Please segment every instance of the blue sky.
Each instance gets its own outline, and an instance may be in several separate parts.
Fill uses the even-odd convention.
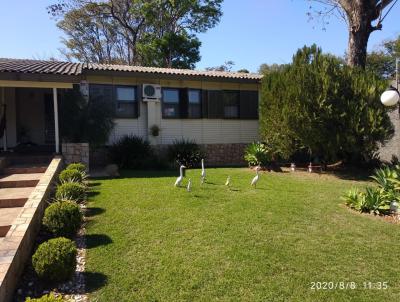
[[[322,47],[324,51],[343,56],[347,46],[347,30],[344,22],[334,17],[330,19],[330,23],[325,32],[321,28],[321,24],[313,21],[309,22],[306,14],[310,3],[305,0],[225,0],[223,7],[223,16],[219,25],[198,37],[202,42],[201,52],[202,60],[197,65],[198,69],[219,65],[228,60],[235,61],[234,69],[246,68],[252,71],[256,71],[261,63],[289,63],[293,54],[300,47],[314,43]],[[0,36],[2,42],[0,48],[0,57],[27,58],[45,59],[52,56],[63,59],[58,50],[62,45],[59,40],[63,33],[56,28],[55,21],[50,18],[45,8],[55,0],[1,0],[0,5]],[[400,4],[398,2],[383,24],[383,30],[372,34],[369,43],[369,49],[376,47],[385,39],[394,38],[400,34],[400,24],[396,18],[400,13]]]

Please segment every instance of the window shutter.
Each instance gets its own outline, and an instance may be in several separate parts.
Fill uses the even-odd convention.
[[[208,91],[206,90],[201,90],[201,102],[202,114],[202,118],[208,118]]]
[[[243,119],[258,119],[258,92],[256,91],[240,91],[240,118]]]
[[[217,118],[223,118],[223,91],[214,90],[212,91],[208,91],[208,118],[212,119],[212,118],[216,119]]]
[[[188,116],[188,89],[186,88],[181,88],[183,89],[179,89],[179,104],[180,118],[187,118]]]
[[[136,110],[137,114],[137,117],[141,116],[140,115],[140,106],[142,99],[142,87],[141,85],[137,85],[135,91],[136,100],[137,112]]]

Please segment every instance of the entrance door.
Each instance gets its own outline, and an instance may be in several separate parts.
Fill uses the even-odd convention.
[[[54,110],[53,95],[51,94],[46,93],[44,96],[44,107],[45,113],[44,111],[45,123],[45,144],[55,144],[55,131],[54,114]]]

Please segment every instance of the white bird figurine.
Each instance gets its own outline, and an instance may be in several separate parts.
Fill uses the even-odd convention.
[[[257,183],[259,180],[260,176],[259,174],[260,166],[257,166],[256,171],[256,176],[252,179],[251,184],[252,187],[253,185],[255,189],[257,184]]]
[[[188,181],[187,187],[187,191],[190,192],[191,191],[191,187],[192,183],[190,178]]]
[[[231,180],[230,176],[228,176],[226,182],[225,181],[225,186],[228,186],[229,188],[230,184],[230,178]]]
[[[202,169],[201,174],[201,183],[202,185],[205,181],[206,176],[206,172],[204,166],[204,159],[201,159],[201,165]]]
[[[183,169],[186,168],[184,165],[181,165],[180,168],[180,175],[176,180],[174,185],[175,187],[179,187],[181,185],[183,178]]]

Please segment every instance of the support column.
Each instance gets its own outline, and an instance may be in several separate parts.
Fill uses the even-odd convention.
[[[7,150],[7,133],[6,131],[7,125],[5,124],[3,136],[3,151],[6,152]],[[1,87],[1,100],[2,108],[4,111],[6,110],[5,97],[5,88],[3,87]],[[6,118],[6,112],[4,112],[3,113],[4,118]]]
[[[53,95],[54,113],[55,131],[55,150],[58,155],[59,151],[59,144],[60,146],[59,137],[59,129],[58,110],[58,101],[57,88],[53,88]]]

